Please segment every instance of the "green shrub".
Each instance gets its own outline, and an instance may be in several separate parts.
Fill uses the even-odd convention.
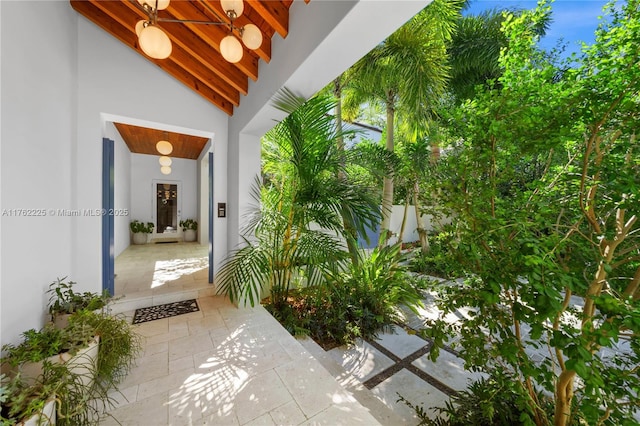
[[[293,334],[308,334],[324,346],[338,345],[352,342],[357,337],[370,338],[375,337],[376,333],[400,319],[397,307],[404,304],[413,310],[422,305],[421,294],[401,263],[404,259],[398,244],[380,249],[375,248],[369,257],[363,256],[356,266],[352,264],[347,271],[329,276],[326,285],[301,290],[293,295],[293,302],[284,306],[265,305],[267,309]]]
[[[49,312],[52,314],[70,314],[82,309],[93,310],[101,309],[108,303],[110,296],[107,289],[101,294],[90,292],[77,293],[73,291],[73,286],[77,283],[72,281],[65,282],[66,277],[62,278],[58,278],[50,284],[48,292],[51,294],[49,301]]]
[[[398,401],[403,402],[415,411],[421,425],[434,426],[518,426],[528,424],[522,420],[535,417],[529,410],[529,406],[523,401],[528,397],[523,389],[518,388],[518,382],[504,374],[496,372],[489,377],[472,383],[467,390],[455,394],[445,403],[445,407],[435,407],[430,409],[437,413],[437,417],[433,420],[428,417],[427,409],[419,405],[413,405],[400,394]],[[541,408],[550,415],[554,411],[549,399],[540,394],[538,399],[546,405]]]
[[[114,316],[103,312],[99,313],[82,310],[75,313],[70,317],[68,328],[81,327],[91,328],[93,335],[100,336],[100,344],[97,371],[97,376],[107,387],[114,386],[124,378],[133,365],[141,349],[141,338],[129,324],[124,317]]]
[[[183,231],[189,230],[193,230],[196,231],[198,227],[198,226],[197,222],[193,219],[187,219],[185,220],[180,220],[179,224]]]
[[[428,252],[414,251],[414,257],[410,260],[409,269],[414,272],[445,278],[453,278],[463,275],[463,271],[453,254],[452,245],[455,244],[453,234],[449,232],[443,232],[430,238],[430,248]]]
[[[130,228],[131,232],[136,233],[152,233],[155,227],[154,223],[150,222],[145,223],[141,222],[138,220],[133,220],[130,224]]]

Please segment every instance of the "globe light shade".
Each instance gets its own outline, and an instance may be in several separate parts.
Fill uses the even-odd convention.
[[[167,175],[169,175],[171,172],[171,167],[167,166],[162,166],[160,169],[162,174]]]
[[[236,37],[230,34],[225,37],[221,40],[220,46],[220,50],[222,55],[225,60],[231,63],[235,63],[239,62],[242,58],[243,54],[243,49],[241,44]]]
[[[172,162],[172,160],[170,157],[166,156],[161,156],[159,159],[159,163],[161,166],[165,166],[167,167],[171,166]]]
[[[263,39],[262,33],[256,25],[252,24],[248,24],[244,26],[242,34],[242,40],[245,45],[248,49],[255,50],[261,47]]]
[[[138,40],[140,47],[147,56],[156,59],[165,59],[170,56],[172,49],[171,41],[164,31],[155,25],[149,25],[142,29]]]
[[[147,21],[143,20],[141,20],[136,23],[135,30],[137,36],[140,37],[140,35],[142,31],[144,28],[144,26]]]
[[[221,6],[225,13],[230,10],[234,11],[237,17],[241,16],[243,12],[244,8],[244,4],[243,0],[221,0]]]
[[[157,10],[163,10],[167,8],[169,6],[170,0],[158,0],[157,5]],[[143,6],[146,4],[150,6],[154,10],[156,6],[156,0],[138,0],[138,3]]]
[[[170,142],[162,140],[162,141],[157,142],[156,147],[157,151],[161,154],[166,156],[167,155],[171,154],[172,150],[173,152],[173,147]]]

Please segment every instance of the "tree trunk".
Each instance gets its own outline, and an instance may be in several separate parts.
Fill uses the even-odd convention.
[[[380,236],[379,238],[378,247],[382,247],[386,246],[390,237],[390,223],[393,205],[394,181],[392,175],[384,177],[382,207],[382,221],[380,229]],[[392,153],[394,150],[394,117],[395,113],[393,101],[393,94],[388,95],[386,112],[387,118],[386,128],[387,132],[386,139],[386,149]]]
[[[425,227],[421,212],[421,207],[419,199],[419,184],[417,178],[414,183],[413,199],[416,217],[417,230],[421,246],[421,253],[427,254],[430,248],[427,231]]]
[[[554,426],[565,426],[569,421],[571,414],[571,404],[573,396],[573,385],[576,372],[569,370],[564,370],[560,375],[556,384],[555,401]]]
[[[357,231],[351,222],[349,217],[341,210],[341,215],[345,232],[346,243],[353,264],[357,265],[359,261],[359,254],[357,242]],[[333,91],[334,95],[337,100],[335,111],[335,115],[336,125],[338,129],[342,130],[343,125],[342,116],[341,100],[342,92],[342,74],[334,80],[334,87]],[[340,164],[341,168],[337,174],[338,179],[343,180],[347,179],[343,170],[345,166],[344,153],[345,147],[343,135],[341,133],[337,140],[337,146],[338,154],[340,157]]]
[[[407,218],[408,215],[409,199],[410,198],[406,197],[405,203],[403,211],[403,218],[398,239],[398,243],[402,244],[403,242],[403,237],[406,226]]]

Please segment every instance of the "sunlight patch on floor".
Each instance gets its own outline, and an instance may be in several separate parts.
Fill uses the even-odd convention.
[[[187,259],[182,259],[160,260],[155,262],[153,279],[151,285],[152,289],[160,287],[171,282],[178,281],[181,277],[193,274],[208,267],[207,260],[206,258],[189,258]]]

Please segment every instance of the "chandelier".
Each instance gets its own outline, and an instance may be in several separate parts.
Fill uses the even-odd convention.
[[[219,21],[183,20],[158,17],[158,11],[166,9],[169,5],[170,0],[137,0],[136,6],[147,15],[147,19],[141,20],[136,24],[135,29],[140,47],[145,54],[154,59],[165,59],[171,55],[172,45],[168,36],[157,23],[183,23],[217,25],[228,27],[229,33],[220,41],[220,51],[224,59],[231,63],[238,63],[243,57],[243,48],[238,38],[239,37],[247,48],[255,50],[262,46],[263,37],[259,28],[253,24],[248,24],[242,27],[235,26],[234,21],[244,12],[244,0],[220,0],[221,5],[228,20],[223,20],[205,1],[201,2],[209,11],[215,15]]]

